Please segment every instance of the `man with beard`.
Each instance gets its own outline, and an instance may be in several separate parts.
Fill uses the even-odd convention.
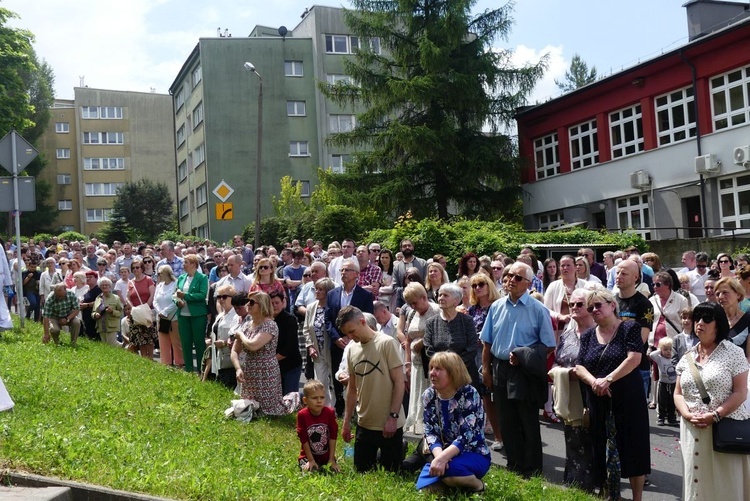
[[[405,239],[400,242],[400,250],[404,257],[402,261],[395,261],[393,271],[393,278],[398,287],[404,287],[403,280],[407,269],[412,268],[412,267],[418,270],[422,283],[425,279],[426,262],[425,260],[414,255],[414,245],[410,239]]]

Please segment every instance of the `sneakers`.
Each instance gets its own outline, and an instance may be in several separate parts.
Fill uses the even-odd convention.
[[[657,425],[660,426],[665,426],[666,424],[665,420],[663,418],[659,418],[657,421]]]
[[[491,447],[492,450],[497,452],[501,451],[504,447],[504,443],[501,441],[495,441]]]

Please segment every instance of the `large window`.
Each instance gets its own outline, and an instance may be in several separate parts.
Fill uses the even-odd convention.
[[[200,65],[193,70],[192,75],[192,80],[193,88],[194,88],[201,82],[202,78],[202,69]]]
[[[332,85],[340,83],[345,84],[353,84],[353,80],[351,76],[344,74],[327,74],[327,82]]]
[[[644,150],[644,143],[641,106],[638,104],[633,106],[619,110],[610,114],[609,118],[610,120],[612,158],[618,158],[634,154]]]
[[[344,132],[348,132],[354,129],[355,125],[355,115],[330,115],[329,120],[330,132],[335,133]]]
[[[308,141],[290,141],[290,145],[289,156],[294,157],[309,157]]]
[[[724,230],[743,229],[750,229],[750,174],[747,174],[719,180],[720,211],[721,225]]]
[[[555,131],[555,133],[539,138],[534,141],[535,164],[537,180],[541,179],[559,174],[560,165],[559,158],[558,135]]]
[[[719,130],[726,128],[750,123],[750,66],[745,67],[710,79],[710,87],[712,98],[712,105],[714,129]]]
[[[193,115],[193,129],[195,129],[199,124],[203,122],[204,116],[202,100],[193,110],[192,117]]]
[[[84,170],[124,170],[124,158],[84,158]]]
[[[305,101],[287,101],[287,116],[306,116],[306,105]]]
[[[285,61],[285,76],[290,77],[303,77],[303,66],[302,61]]]
[[[185,141],[186,136],[185,133],[185,124],[182,124],[176,133],[176,139],[177,147],[180,147]]]
[[[67,173],[60,173],[62,174],[57,174],[57,184],[60,185],[68,185],[72,184],[72,178],[71,174]]]
[[[123,119],[123,107],[103,106],[83,106],[81,109],[81,119]]]
[[[196,168],[205,161],[205,145],[201,144],[193,151],[192,156],[192,168]]]
[[[85,183],[85,192],[86,196],[114,196],[117,194],[117,190],[125,184],[123,183]]]
[[[597,124],[596,119],[579,124],[569,128],[570,147],[571,157],[571,169],[576,170],[584,167],[588,167],[599,163],[598,137]]]
[[[556,213],[542,214],[539,217],[539,226],[540,230],[550,230],[555,228],[564,224],[563,214],[560,212],[554,212]]]
[[[376,54],[380,54],[380,40],[376,37],[368,39],[361,39],[357,36],[347,35],[325,35],[326,49],[326,53],[339,54],[349,54],[356,53],[360,48],[369,46],[370,50]]]
[[[696,126],[694,110],[694,97],[693,86],[668,93],[655,98],[657,131],[659,146],[665,145],[685,140],[696,136]]]
[[[331,169],[333,173],[344,173],[346,165],[351,159],[350,155],[346,154],[331,154]]]
[[[200,239],[206,239],[209,237],[208,232],[208,224],[204,224],[196,228],[196,237]]]
[[[187,177],[188,172],[187,167],[187,161],[184,160],[179,164],[178,169],[178,181],[180,182],[184,181]]]
[[[622,231],[629,229],[634,230],[646,240],[650,240],[650,221],[648,201],[648,196],[644,194],[622,198],[617,200],[617,208],[619,227]]]
[[[58,122],[55,124],[56,132],[57,133],[69,133],[70,129],[70,125],[69,122]]]
[[[83,144],[124,144],[124,132],[83,132]]]
[[[111,215],[112,209],[86,209],[86,222],[105,222],[109,221]]]
[[[179,216],[181,219],[187,217],[187,216],[189,212],[189,207],[188,198],[186,197],[179,201]]]
[[[70,153],[70,149],[68,148],[57,148],[56,151],[56,158],[59,159],[69,159],[71,154]]]
[[[58,200],[58,210],[61,211],[71,211],[72,209],[72,200],[68,199],[64,199],[62,200]]]
[[[207,203],[207,187],[205,183],[196,189],[196,206],[199,207]]]

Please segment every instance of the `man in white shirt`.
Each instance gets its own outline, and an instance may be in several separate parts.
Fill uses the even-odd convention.
[[[391,313],[386,305],[380,301],[373,301],[374,309],[373,313],[378,323],[377,329],[378,331],[388,335],[398,341],[397,331],[398,317],[397,317]]]
[[[252,282],[242,273],[242,267],[243,259],[241,255],[237,254],[232,254],[226,261],[226,266],[229,273],[217,282],[216,290],[223,285],[232,285],[234,288],[236,293],[248,293]]]
[[[341,247],[342,251],[342,255],[337,257],[329,264],[328,271],[329,276],[338,286],[343,285],[340,269],[343,260],[352,258],[357,244],[351,239],[344,239]]]
[[[705,284],[707,278],[708,262],[709,258],[707,253],[703,252],[698,252],[695,257],[696,262],[695,269],[687,273],[688,278],[690,279],[691,291],[700,301],[706,301]]]

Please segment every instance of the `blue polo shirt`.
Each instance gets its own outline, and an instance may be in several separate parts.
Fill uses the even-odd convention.
[[[509,360],[510,354],[516,348],[529,346],[541,342],[549,348],[554,348],[556,344],[549,311],[543,304],[530,296],[526,291],[514,305],[509,296],[496,300],[490,308],[479,339],[491,345],[491,351],[494,357],[503,360]]]

